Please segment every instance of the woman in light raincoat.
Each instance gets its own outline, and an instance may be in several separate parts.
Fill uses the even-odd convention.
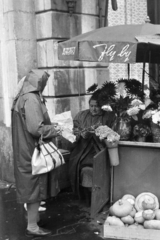
[[[31,159],[35,146],[35,144],[39,139],[43,132],[43,139],[51,139],[55,137],[60,134],[60,130],[58,127],[56,128],[51,124],[42,94],[47,82],[49,75],[48,73],[41,70],[33,70],[28,73],[28,75],[24,78],[18,93],[14,100],[12,108],[12,142],[13,146],[14,166],[14,170],[16,186],[17,196],[17,201],[20,203],[27,203],[28,223],[26,233],[26,235],[33,236],[42,236],[49,235],[51,232],[48,230],[39,227],[37,223],[39,217],[38,213],[38,209],[41,201],[46,199],[50,196],[51,190],[49,182],[49,175],[53,175],[53,172],[39,175],[32,175]],[[55,183],[54,195],[58,192],[58,188]],[[53,194],[53,188],[52,191]]]

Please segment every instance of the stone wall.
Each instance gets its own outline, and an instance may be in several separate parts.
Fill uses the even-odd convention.
[[[37,67],[36,39],[35,17],[34,4],[33,0],[0,0],[0,65],[0,179],[10,182],[14,182],[13,165],[12,147],[11,136],[11,107],[15,93],[16,86],[19,80],[32,68]]]
[[[86,89],[94,83],[100,83],[100,84],[108,79],[108,69],[107,64],[89,63],[83,63],[68,61],[59,61],[57,55],[57,45],[58,41],[66,40],[82,33],[93,30],[99,27],[99,21],[97,1],[89,0],[85,1],[85,0],[77,1],[76,8],[74,13],[71,17],[68,12],[67,5],[65,0],[57,0],[53,1],[49,0],[35,0],[35,4],[37,33],[37,40],[38,68],[47,70],[51,76],[47,87],[44,92],[47,99],[47,106],[52,120],[54,119],[54,115],[62,112],[71,110],[73,118],[77,112],[88,107],[88,95],[86,95]]]

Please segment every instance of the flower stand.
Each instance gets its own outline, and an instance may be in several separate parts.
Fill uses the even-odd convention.
[[[107,141],[107,139],[104,139],[104,141],[108,149],[108,150],[110,161],[111,166],[115,166],[119,165],[119,161],[118,146],[118,142],[116,142],[112,143]]]

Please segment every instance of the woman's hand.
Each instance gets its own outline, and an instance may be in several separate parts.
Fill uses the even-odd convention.
[[[73,134],[77,136],[80,136],[80,132],[79,128],[74,128],[73,130]]]
[[[81,132],[81,134],[82,138],[87,139],[89,137],[90,133],[88,131],[84,130]]]

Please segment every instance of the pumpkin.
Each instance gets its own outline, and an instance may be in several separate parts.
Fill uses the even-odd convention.
[[[132,210],[129,215],[134,218],[136,213],[136,210],[133,206]]]
[[[113,204],[110,211],[111,211],[113,216],[121,217],[125,217],[125,216],[129,215],[132,210],[133,207],[131,203],[130,203],[126,200],[121,199],[119,200]]]
[[[133,229],[138,228],[138,225],[134,224],[133,224],[132,224],[127,227],[131,228],[135,228]]]
[[[155,218],[156,220],[160,220],[160,209],[156,209],[155,212]]]
[[[144,221],[144,219],[142,215],[143,211],[140,211],[136,213],[134,218],[137,223],[143,223]]]
[[[144,229],[144,226],[140,224],[139,223],[137,227],[141,229]]]
[[[154,210],[156,208],[156,204],[155,199],[150,197],[146,196],[144,200],[142,202],[142,206],[144,210],[148,210],[149,209]]]
[[[129,194],[125,194],[122,198],[124,200],[131,199],[135,200],[135,197],[133,195]]]
[[[127,201],[129,201],[133,206],[135,203],[136,202],[132,199],[129,199],[128,197]]]
[[[129,224],[130,225],[134,223],[134,219],[129,215],[126,216],[121,218],[122,222],[126,224]]]
[[[142,213],[143,218],[146,220],[151,220],[155,218],[155,212],[153,210],[149,209],[150,210],[144,210]]]
[[[135,203],[135,197],[134,196],[130,194],[127,194],[123,196],[122,199],[125,200],[129,201],[133,206]]]
[[[153,229],[160,230],[160,220],[148,220],[144,222],[144,228],[149,229]]]
[[[106,218],[105,224],[109,223],[109,225],[114,226],[124,226],[124,223],[118,218],[114,216],[109,216],[108,218],[107,216],[107,220]]]

